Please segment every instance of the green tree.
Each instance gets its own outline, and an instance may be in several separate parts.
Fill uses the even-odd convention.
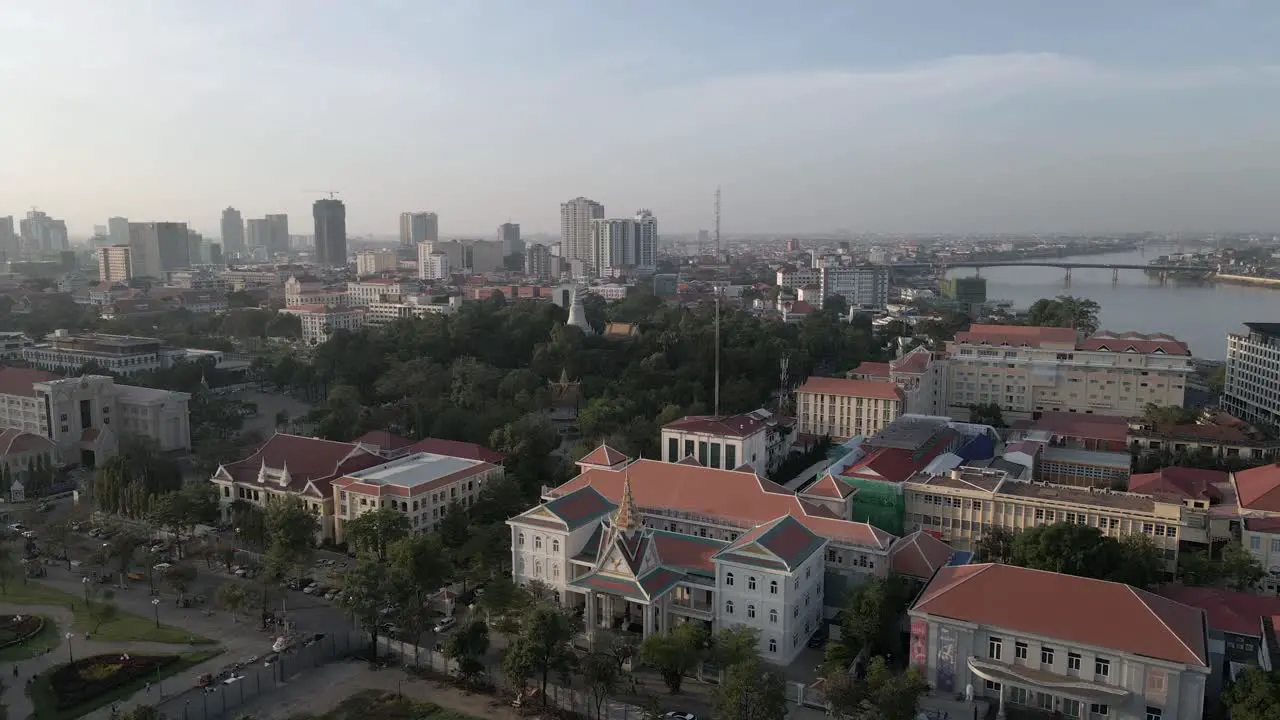
[[[1269,672],[1256,667],[1249,667],[1238,675],[1222,695],[1222,701],[1230,714],[1231,720],[1273,720],[1280,717],[1280,672],[1274,671]]]
[[[978,540],[976,548],[977,559],[982,562],[1007,563],[1012,560],[1016,535],[1013,531],[999,527],[994,527],[989,530]]]
[[[87,594],[86,603],[86,611],[93,623],[91,632],[96,634],[102,625],[111,622],[120,614],[114,599],[114,593],[110,590],[102,590],[91,588]]]
[[[518,659],[511,660],[510,670],[528,669],[526,673],[514,677],[538,677],[541,694],[545,702],[547,686],[551,672],[566,672],[573,665],[575,658],[572,651],[572,640],[580,625],[580,620],[557,606],[547,603],[540,603],[525,614],[520,630],[508,652],[508,658],[504,658],[504,669],[508,669],[507,659],[514,654]]]
[[[824,691],[835,717],[853,720],[914,720],[918,711],[919,698],[929,691],[928,684],[914,667],[900,674],[891,671],[882,657],[875,657],[870,664],[864,681],[858,681],[844,668],[830,668],[824,677]]]
[[[1118,564],[1105,579],[1145,589],[1154,587],[1164,580],[1167,573],[1166,569],[1167,563],[1163,552],[1150,537],[1144,534],[1133,533],[1120,537],[1117,542],[1121,553]]]
[[[250,600],[249,593],[246,587],[240,583],[228,582],[219,586],[215,592],[214,601],[218,607],[231,614],[233,623],[237,621],[240,614],[246,609]]]
[[[189,588],[196,578],[197,574],[195,567],[187,564],[179,564],[168,567],[164,572],[163,579],[166,584],[178,593],[179,601],[184,598]]]
[[[154,707],[149,705],[138,705],[119,714],[120,720],[164,720],[165,716]]]
[[[896,650],[899,623],[909,600],[904,583],[899,578],[874,578],[855,589],[848,598],[841,621],[841,640],[853,657],[864,650],[873,655],[885,655]]]
[[[1162,406],[1152,403],[1147,403],[1144,408],[1142,419],[1143,423],[1154,428],[1192,424],[1196,421],[1198,411],[1177,406]]]
[[[122,575],[129,570],[136,558],[144,542],[144,538],[131,530],[123,529],[110,538],[106,549],[108,561],[115,561],[117,565],[117,572]]]
[[[319,521],[315,514],[309,510],[301,499],[289,497],[274,501],[267,506],[264,525],[266,543],[265,564],[266,574],[278,581],[287,575],[309,565],[315,551],[315,538],[319,528]]]
[[[66,560],[67,570],[71,570],[71,559],[67,552],[72,538],[72,534],[70,524],[66,522],[56,522],[46,526],[40,534],[44,541],[47,550],[51,552],[53,557]]]
[[[417,646],[421,644],[421,637],[431,626],[433,618],[429,611],[431,597],[447,580],[450,562],[443,551],[437,538],[431,534],[414,534],[400,539],[391,544],[388,550],[391,570],[394,580],[399,584],[401,593],[406,599],[397,614],[397,620],[405,631],[411,634],[414,640],[416,661]]]
[[[1185,585],[1202,587],[1216,583],[1221,579],[1221,566],[1212,560],[1207,551],[1195,550],[1186,550],[1179,553],[1178,560],[1177,579]]]
[[[1026,321],[1028,325],[1047,327],[1067,327],[1076,329],[1079,333],[1092,334],[1098,330],[1098,318],[1100,307],[1098,303],[1092,300],[1063,295],[1053,299],[1041,299],[1032,304],[1028,311]]]
[[[489,628],[483,621],[475,620],[451,634],[444,644],[443,653],[457,664],[459,677],[472,682],[485,671],[482,659],[490,645]]]
[[[215,487],[208,483],[193,483],[183,486],[181,489],[153,497],[148,518],[150,523],[169,532],[173,536],[178,557],[183,557],[184,544],[193,534],[198,525],[215,523],[219,515],[219,505]]]
[[[658,671],[671,694],[678,694],[685,675],[697,667],[703,657],[707,638],[705,629],[698,623],[682,623],[669,633],[655,633],[648,636],[640,646],[639,653],[641,660]]]
[[[1221,569],[1220,574],[1238,591],[1246,591],[1251,589],[1265,577],[1266,573],[1259,560],[1240,543],[1233,541],[1223,548],[1220,561]]]
[[[1026,529],[1018,534],[1014,544],[1013,563],[1025,567],[1080,576],[1104,578],[1112,573],[1120,560],[1118,544],[1095,527],[1063,522],[1057,522]]]
[[[757,656],[729,667],[724,683],[717,688],[714,697],[715,717],[725,720],[773,720],[787,716],[788,712],[785,681],[778,672],[765,668]]]
[[[970,414],[969,421],[973,423],[989,425],[996,428],[1002,428],[1007,427],[1002,415],[1002,411],[1000,407],[997,403],[989,403],[985,404],[972,404],[968,407]]]
[[[596,718],[600,720],[604,719],[603,708],[606,701],[616,692],[622,672],[612,656],[601,653],[590,653],[580,663],[582,677],[594,706]]]
[[[337,596],[338,605],[351,614],[371,636],[371,657],[376,662],[378,650],[379,627],[384,608],[394,605],[398,597],[398,588],[386,565],[367,557],[358,559],[355,568],[344,576],[343,590]]]
[[[711,638],[710,659],[720,668],[722,673],[738,665],[750,662],[757,658],[760,636],[759,629],[743,625],[739,625],[722,629]]]
[[[387,560],[388,548],[397,541],[408,536],[411,530],[408,516],[398,510],[390,508],[380,508],[361,513],[356,517],[344,523],[344,534],[351,548],[370,555],[383,562]]]

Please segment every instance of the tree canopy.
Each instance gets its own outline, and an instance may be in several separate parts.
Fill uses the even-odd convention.
[[[1064,295],[1051,299],[1041,299],[1032,304],[1026,316],[1026,324],[1034,326],[1075,328],[1078,332],[1088,335],[1096,332],[1099,327],[1099,304],[1093,300]]]
[[[1115,538],[1104,535],[1098,528],[1074,523],[1058,522],[1032,527],[1015,534],[999,529],[989,532],[978,542],[977,551],[980,559],[1067,574],[1125,583],[1140,588],[1149,588],[1161,581],[1165,574],[1165,562],[1162,551],[1145,535],[1133,534]]]
[[[1256,667],[1250,667],[1240,673],[1222,695],[1222,701],[1229,712],[1232,720],[1273,720],[1280,717],[1280,672],[1274,671],[1269,672]]]

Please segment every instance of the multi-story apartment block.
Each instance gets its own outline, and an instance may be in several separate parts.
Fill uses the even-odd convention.
[[[1259,586],[1269,594],[1280,594],[1280,464],[1273,463],[1232,473],[1231,480],[1237,502],[1237,511],[1241,527],[1240,538],[1244,547],[1258,559],[1267,574]]]
[[[439,238],[439,227],[437,214],[432,212],[405,212],[400,215],[400,243],[402,247],[412,247],[424,242],[437,242]]]
[[[525,252],[524,273],[531,278],[539,280],[549,280],[559,276],[558,270],[553,273],[553,259],[558,262],[559,258],[553,258],[549,249],[544,244],[537,243],[527,246]]]
[[[949,370],[945,357],[935,355],[925,347],[918,347],[901,357],[886,363],[864,362],[847,374],[850,379],[861,380],[890,380],[903,390],[904,413],[938,416],[947,416]]]
[[[347,283],[347,293],[346,304],[352,306],[368,305],[374,303],[389,303],[399,302],[404,297],[417,291],[417,284],[408,285],[397,280],[372,278],[365,280]]]
[[[162,278],[166,271],[190,268],[189,233],[186,223],[170,222],[131,222],[129,226],[129,239],[131,267],[133,276],[144,277]]]
[[[131,257],[131,248],[127,245],[114,245],[101,248],[99,252],[99,273],[101,281],[107,283],[127,283],[133,276]]]
[[[589,630],[618,627],[641,636],[666,631],[685,621],[710,623],[713,630],[743,624],[761,628],[760,653],[769,662],[786,663],[795,657],[826,616],[835,613],[847,589],[869,575],[887,576],[894,536],[863,523],[841,520],[749,470],[735,471],[630,458],[604,445],[579,461],[581,475],[556,488],[544,488],[545,503],[511,519],[513,578],[517,583],[544,582],[563,605],[583,608]]]
[[[969,405],[994,403],[1002,409],[1006,421],[1023,420],[1049,412],[1067,412],[1131,417],[1141,415],[1148,404],[1182,407],[1185,397],[1185,382],[1192,369],[1190,353],[1186,345],[1167,335],[1099,332],[1081,341],[1071,328],[1036,327],[975,324],[946,345],[950,370],[950,416],[967,417]]]
[[[1126,585],[1012,566],[988,564],[941,568],[908,611],[911,619],[910,664],[921,671],[935,692],[945,696],[970,694],[987,698],[1003,718],[1013,706],[1077,720],[1200,720],[1204,714],[1205,688],[1210,672],[1205,612]]]
[[[787,456],[794,440],[794,427],[788,423],[781,422],[769,411],[761,409],[748,413],[726,417],[704,416],[688,416],[664,425],[661,430],[661,445],[664,459],[671,463],[686,461],[691,458],[703,467],[733,470],[749,468],[764,477],[780,466]]]
[[[997,468],[960,467],[945,473],[918,472],[902,484],[905,504],[905,530],[933,532],[958,550],[976,551],[978,540],[994,528],[1016,532],[1040,525],[1066,522],[1094,527],[1112,538],[1138,533],[1148,536],[1164,553],[1170,572],[1175,566],[1180,542],[1208,545],[1211,536],[1209,508],[1196,506],[1197,501],[1161,493],[1146,494],[1067,486],[1016,479],[1008,470]]]
[[[425,280],[445,280],[450,278],[452,267],[447,253],[433,251],[433,244],[427,243],[418,244],[419,278]]]
[[[94,375],[69,378],[38,370],[6,367],[0,369],[0,426],[36,434],[49,439],[56,445],[60,461],[65,464],[81,464],[91,467],[116,454],[121,437],[131,434],[151,438],[164,452],[190,449],[188,394],[133,386],[117,385],[111,377]]]
[[[802,299],[815,304],[820,310],[826,298],[837,295],[843,297],[849,307],[882,308],[888,303],[889,280],[887,267],[868,265],[841,267],[836,257],[834,263],[820,263],[818,267],[800,268],[792,271],[778,270],[776,279],[777,285],[798,290],[816,288],[815,296],[811,299],[807,296]]]
[[[815,436],[829,436],[838,442],[860,435],[872,435],[879,432],[904,412],[905,394],[897,384],[890,380],[853,380],[841,378],[811,377],[796,390],[797,428],[799,433]]]
[[[1228,334],[1224,390],[1222,398],[1222,407],[1236,417],[1250,423],[1272,428],[1280,428],[1280,323],[1246,323],[1249,332],[1245,334]]]
[[[520,225],[516,223],[504,223],[498,226],[496,240],[502,244],[504,257],[512,255],[523,255],[525,248],[521,235]]]
[[[478,460],[448,456],[425,452],[416,452],[377,466],[350,472],[331,482],[334,512],[333,538],[338,543],[344,542],[344,524],[367,511],[387,508],[398,511],[406,516],[414,532],[432,531],[444,517],[450,506],[456,504],[464,508],[472,505],[484,487],[502,478],[503,466]]]
[[[585,197],[579,197],[561,204],[561,255],[568,260],[578,260],[588,263],[594,262],[591,228],[592,220],[604,218],[604,206]]]
[[[367,250],[356,253],[356,265],[357,275],[361,277],[376,275],[386,272],[394,271],[397,267],[398,261],[397,253],[391,250]]]
[[[71,334],[64,330],[57,330],[43,342],[24,349],[22,358],[36,368],[60,372],[77,371],[88,363],[95,363],[113,373],[127,375],[171,367],[174,361],[182,359],[186,354],[182,349],[165,347],[159,339],[96,333]]]
[[[368,307],[353,307],[331,306],[322,304],[289,305],[280,312],[299,317],[302,328],[302,339],[311,344],[319,344],[325,342],[333,332],[340,330],[357,331],[366,324],[369,311]]]

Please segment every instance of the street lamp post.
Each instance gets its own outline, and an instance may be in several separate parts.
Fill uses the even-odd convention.
[[[158,610],[160,603],[160,598],[153,598],[152,603],[154,611],[155,621],[155,625],[157,629],[161,626],[160,625],[158,614]]]
[[[67,643],[69,663],[74,663],[73,651],[72,646],[72,640],[74,637],[74,633],[70,632],[66,632],[64,637]]]
[[[82,583],[84,591],[84,595],[86,604],[86,607],[89,601],[89,588],[90,580],[87,576],[82,578]]]

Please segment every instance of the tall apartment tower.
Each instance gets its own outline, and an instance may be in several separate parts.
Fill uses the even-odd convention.
[[[656,269],[656,260],[658,240],[658,228],[656,216],[648,209],[642,209],[637,212],[635,220],[636,226],[632,259],[632,264],[639,269],[646,270]]]
[[[1280,398],[1276,393],[1277,377],[1280,373],[1280,323],[1268,322],[1247,322],[1248,333],[1228,333],[1224,388],[1221,406],[1235,417],[1253,424],[1273,427],[1280,426]]]
[[[127,245],[113,245],[101,248],[99,256],[99,272],[101,282],[110,284],[119,283],[127,283],[133,276],[131,257],[131,248]]]
[[[540,280],[552,280],[552,256],[548,248],[544,244],[536,243],[527,247],[524,253],[524,271],[526,276]]]
[[[132,274],[137,277],[162,278],[166,271],[190,268],[189,235],[186,223],[164,222],[150,222],[148,223],[130,223],[129,228]]]
[[[432,212],[405,212],[400,214],[400,243],[402,247],[413,247],[422,242],[438,242],[439,238],[437,214]]]
[[[649,210],[643,209],[638,211],[634,219],[630,218],[595,219],[591,221],[592,258],[591,263],[598,274],[605,275],[611,271],[625,269],[652,269],[656,267],[657,219]]]
[[[497,240],[502,243],[504,257],[514,254],[523,254],[525,247],[521,237],[520,225],[516,223],[503,223],[498,227],[497,234]]]
[[[224,252],[230,255],[242,254],[245,250],[245,227],[241,213],[233,207],[228,207],[222,212],[221,223],[221,244]],[[113,244],[116,240],[113,231],[112,236]]]
[[[289,251],[290,242],[288,214],[267,214],[265,218],[268,230],[268,234],[266,246],[269,254],[285,253]]]
[[[24,250],[29,253],[36,255],[43,253],[57,252],[68,249],[69,241],[65,222],[49,217],[46,213],[36,210],[31,210],[19,223],[20,234]]]
[[[345,220],[345,206],[342,201],[332,198],[316,200],[313,205],[313,211],[315,243],[315,258],[318,265],[330,267],[339,267],[347,265],[347,238]]]
[[[255,248],[262,248],[266,249],[269,247],[271,231],[267,218],[250,218],[245,222],[246,232],[246,250],[251,250]]]
[[[108,236],[111,245],[129,245],[129,222],[127,218],[121,217],[112,217],[108,219]]]
[[[566,261],[578,260],[593,263],[592,220],[603,219],[605,216],[604,205],[584,197],[579,197],[561,204],[561,255]]]
[[[14,220],[12,216],[0,217],[0,253],[3,253],[3,260],[11,260],[16,258],[18,254],[18,238],[15,231]]]

